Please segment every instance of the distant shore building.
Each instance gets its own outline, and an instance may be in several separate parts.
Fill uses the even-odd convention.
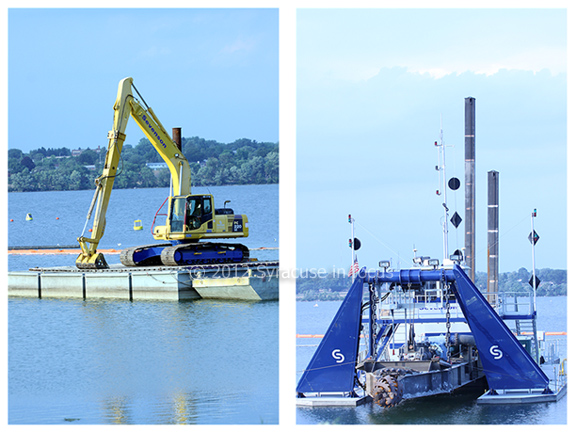
[[[153,170],[166,169],[168,168],[167,164],[163,162],[159,162],[155,163],[146,163],[146,166]]]
[[[79,148],[77,149],[72,149],[70,154],[71,154],[72,157],[76,157],[81,155],[85,150],[91,150],[90,148],[84,149]],[[99,145],[96,149],[92,150],[93,151],[98,154],[101,152],[101,149]]]

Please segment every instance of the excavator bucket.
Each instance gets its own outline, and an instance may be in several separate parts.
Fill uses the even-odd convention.
[[[109,267],[102,253],[97,253],[89,257],[83,254],[79,255],[76,261],[76,267],[80,269],[105,269],[109,268]]]

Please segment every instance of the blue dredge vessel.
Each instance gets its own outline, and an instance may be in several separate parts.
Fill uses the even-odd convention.
[[[534,332],[525,339],[519,339],[505,322],[511,321],[516,327],[529,323],[534,329],[536,312],[522,310],[522,303],[502,301],[496,309],[476,287],[457,262],[440,267],[437,260],[425,260],[421,267],[395,271],[360,271],[297,386],[298,406],[356,405],[370,398],[380,406],[391,407],[407,399],[454,392],[467,386],[479,384],[490,389],[477,400],[481,403],[516,403],[554,401],[566,394],[566,381],[563,366],[554,355],[555,349],[545,353],[545,347]],[[539,364],[543,360],[552,373],[546,374]],[[536,361],[528,351],[542,354]],[[365,290],[368,300],[364,301]]]
[[[535,273],[534,246],[538,238],[533,223],[536,212],[532,213],[532,230],[529,238],[532,245],[533,297],[505,296],[492,289],[491,280],[485,297],[467,274],[474,275],[474,236],[467,237],[474,229],[474,212],[475,205],[473,192],[475,153],[474,98],[466,98],[466,241],[465,254],[458,250],[448,257],[448,214],[442,130],[438,146],[440,165],[435,168],[442,173],[443,192],[437,191],[437,195],[444,195],[444,243],[442,260],[414,256],[414,268],[391,271],[389,261],[381,261],[377,271],[360,270],[321,342],[300,379],[296,389],[298,406],[323,406],[356,405],[370,399],[382,407],[393,407],[403,400],[455,392],[476,384],[487,390],[477,401],[481,403],[523,403],[556,401],[566,393],[566,360],[560,361],[559,351],[554,343],[547,343],[543,333],[537,331],[535,293],[538,283]],[[489,174],[489,217],[488,266],[496,280],[498,275],[497,250],[497,173],[492,170]],[[357,248],[354,233],[353,219],[349,216],[352,227],[353,263],[358,265],[353,251]],[[455,191],[461,182],[452,178],[448,184]],[[457,228],[461,218],[455,213],[451,220]]]

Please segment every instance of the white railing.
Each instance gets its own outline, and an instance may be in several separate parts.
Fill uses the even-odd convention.
[[[386,298],[380,302],[379,309],[379,317],[383,318],[388,316],[391,310],[398,311],[404,309],[410,319],[414,319],[446,316],[446,301],[440,289],[426,289],[422,294],[418,294],[414,291],[392,291]],[[464,317],[458,304],[454,301],[450,303],[450,313],[452,318],[457,318]]]
[[[534,312],[533,299],[528,295],[522,295],[506,293],[497,293],[497,302],[499,315],[513,316],[514,315],[532,315]]]

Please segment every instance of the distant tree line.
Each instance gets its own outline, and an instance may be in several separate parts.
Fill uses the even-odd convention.
[[[537,290],[537,296],[563,296],[567,295],[567,270],[543,268],[545,269],[536,269],[536,276],[540,281]],[[532,292],[532,288],[529,282],[533,273],[525,268],[521,268],[517,271],[502,273],[499,274],[498,287],[498,292],[515,293],[524,293],[528,291]],[[481,291],[486,292],[487,288],[487,273],[483,272],[476,272],[475,284]]]
[[[297,300],[307,301],[328,300],[341,300],[350,287],[352,278],[339,275],[330,274],[320,277],[313,273],[311,278],[305,271],[301,273],[305,276],[297,278],[296,285]],[[545,268],[536,270],[536,275],[540,282],[537,291],[537,296],[567,296],[567,270]],[[532,273],[523,267],[517,271],[500,273],[498,291],[502,293],[513,294],[528,294],[533,291],[529,283]],[[476,272],[475,284],[480,291],[486,293],[487,274],[482,272]]]
[[[328,274],[323,277],[317,276],[315,274],[304,271],[301,277],[297,278],[296,283],[296,292],[298,300],[309,301],[323,301],[338,300],[343,298],[350,287],[352,282],[351,278],[339,275]]]
[[[182,138],[182,152],[190,163],[193,186],[260,184],[276,184],[279,179],[279,143],[258,142],[247,139],[240,139],[228,144],[218,142],[197,137]],[[94,179],[101,174],[106,155],[106,149],[84,149],[72,150],[65,148],[41,148],[25,153],[18,149],[9,149],[8,154],[8,191],[14,192],[94,189]],[[137,188],[168,187],[170,183],[170,174],[168,169],[151,169],[145,164],[164,162],[161,157],[148,140],[144,138],[135,146],[124,144],[114,186],[116,188]]]

